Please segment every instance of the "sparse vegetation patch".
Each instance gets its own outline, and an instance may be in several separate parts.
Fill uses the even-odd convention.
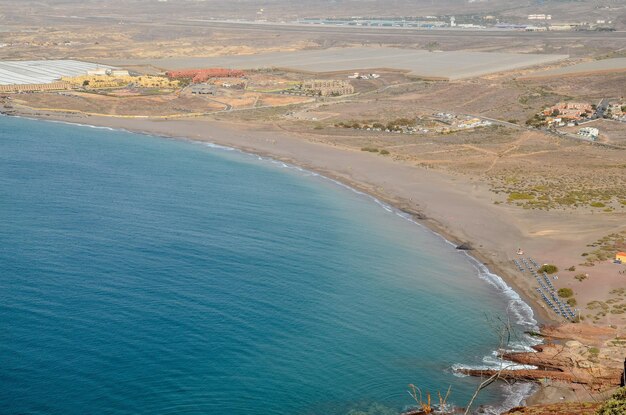
[[[538,271],[541,272],[545,272],[548,274],[553,274],[557,272],[558,272],[558,267],[554,265],[550,264],[545,264],[541,266]]]

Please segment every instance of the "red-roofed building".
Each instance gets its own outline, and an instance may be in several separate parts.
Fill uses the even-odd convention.
[[[579,120],[584,117],[589,116],[593,113],[593,109],[591,105],[586,103],[567,102],[565,103],[560,103],[552,107],[548,108],[544,110],[543,114],[547,116],[558,116],[563,119],[572,120]]]
[[[212,78],[220,78],[235,77],[237,78],[245,76],[244,72],[236,70],[221,68],[209,68],[207,69],[195,69],[175,71],[169,71],[165,74],[171,79],[189,79],[194,83],[203,83]]]

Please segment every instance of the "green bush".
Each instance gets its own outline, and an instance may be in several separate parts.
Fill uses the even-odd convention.
[[[529,200],[534,199],[534,196],[526,193],[513,192],[509,194],[508,199],[511,200]]]
[[[394,124],[392,125],[401,126],[411,126],[415,125],[415,121],[410,119],[404,118],[398,118],[390,123]]]
[[[376,148],[367,147],[363,147],[362,149],[361,147],[361,151],[373,152],[377,152],[380,151]]]
[[[621,415],[626,414],[626,387],[624,388],[619,388],[613,395],[610,399],[603,403],[598,411],[598,415]]]
[[[380,151],[381,156],[382,155],[386,155],[390,154],[388,150],[387,150],[384,149]]]
[[[545,264],[541,266],[538,271],[541,272],[545,272],[548,274],[553,274],[557,272],[558,272],[558,267],[554,266],[556,265],[549,264]]]
[[[587,276],[585,274],[581,273],[582,274],[577,274],[574,278],[580,282],[581,282],[587,278]]]
[[[590,206],[598,208],[601,208],[607,206],[604,203],[600,202],[592,202],[590,205]]]
[[[572,307],[574,307],[578,304],[577,303],[576,299],[572,297],[573,298],[568,298],[567,300],[567,304]]]
[[[572,266],[566,270],[571,271],[572,271],[572,272],[576,270],[575,266]]]
[[[573,296],[573,290],[570,288],[560,288],[558,291],[558,295],[563,298],[568,298]]]

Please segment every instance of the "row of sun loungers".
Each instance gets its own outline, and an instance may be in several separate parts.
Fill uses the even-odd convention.
[[[544,271],[543,276],[549,288],[553,291],[554,291],[554,288],[547,274]]]
[[[538,265],[531,257],[527,259],[522,257],[519,261],[518,259],[513,259],[513,261],[516,266],[520,272],[524,272],[527,270],[531,272],[533,272],[540,267]]]
[[[537,271],[540,268],[538,264],[534,259],[530,258],[527,259],[523,257],[519,259],[513,259],[514,264],[521,273],[528,271],[535,277],[540,287],[536,289],[547,305],[551,309],[557,314],[569,320],[575,320],[575,314],[567,303],[563,303],[559,298],[548,274],[544,271],[541,276]]]
[[[541,296],[548,306],[557,314],[569,320],[574,321],[576,316],[569,306],[569,305],[564,303],[558,298],[556,294],[545,289],[542,283],[542,288],[536,288],[536,290]]]

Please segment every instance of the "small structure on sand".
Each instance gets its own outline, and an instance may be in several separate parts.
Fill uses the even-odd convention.
[[[191,84],[190,89],[192,94],[207,95],[215,95],[216,91],[216,89],[214,85],[206,84],[202,83],[204,84]]]
[[[598,137],[599,133],[599,129],[594,127],[584,127],[579,130],[578,135],[579,135],[590,140],[595,141]]]

